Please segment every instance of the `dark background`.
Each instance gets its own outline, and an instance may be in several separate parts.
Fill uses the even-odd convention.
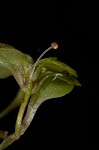
[[[44,57],[51,56],[56,56],[61,61],[69,65],[77,71],[79,77],[78,79],[82,85],[82,87],[75,87],[73,91],[68,95],[64,97],[47,101],[42,104],[39,108],[31,124],[26,132],[19,140],[14,143],[7,149],[11,150],[16,149],[23,148],[28,146],[28,149],[58,149],[83,149],[85,150],[94,148],[94,150],[99,149],[98,143],[99,139],[99,131],[98,127],[99,125],[98,121],[99,115],[99,107],[98,84],[98,79],[99,75],[98,70],[98,64],[99,34],[99,2],[97,1],[88,3],[83,1],[79,3],[75,1],[67,2],[64,3],[55,1],[46,2],[42,2],[36,1],[36,4],[30,3],[11,3],[11,5],[5,3],[1,5],[0,16],[0,42],[6,43],[12,45],[21,51],[29,54],[36,60],[39,55],[47,48],[50,46],[51,42],[56,41],[59,45],[58,50],[51,51]],[[18,86],[12,76],[8,79],[0,80],[0,109],[2,110],[11,100],[14,96],[18,88]],[[14,126],[17,113],[18,109],[9,115],[0,121],[0,129],[8,129],[10,132],[14,130]]]

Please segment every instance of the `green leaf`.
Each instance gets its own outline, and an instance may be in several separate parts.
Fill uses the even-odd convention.
[[[32,57],[27,54],[25,54],[16,49],[12,46],[5,44],[1,43],[0,46],[0,77],[1,79],[6,78],[12,75],[13,75],[17,82],[20,86],[20,87],[24,86],[25,83],[27,78],[29,75],[29,71],[33,63],[33,61]]]
[[[0,60],[2,63],[1,64],[5,66],[6,66],[5,62],[10,65],[7,66],[11,65],[12,67],[17,66],[19,67],[19,65],[23,66],[27,64],[28,63],[26,55],[17,50],[13,48],[0,48]]]
[[[0,79],[6,78],[12,75],[11,71],[8,69],[3,65],[3,60],[2,62],[3,59],[1,55],[0,58]],[[3,48],[15,48],[12,46],[4,43],[0,43],[0,49]]]
[[[63,73],[64,74],[56,74],[58,79],[60,79],[67,82],[67,83],[72,84],[76,86],[80,86],[82,85],[78,82],[79,81],[72,76],[71,75],[67,75]]]
[[[57,59],[52,57],[50,58],[46,58],[39,61],[39,64],[42,65],[43,68],[43,66],[48,68],[50,70],[56,72],[62,72],[60,73],[67,71],[65,72],[69,72],[67,73],[76,77],[78,77],[77,72],[69,66],[66,64],[57,60],[55,60]]]
[[[8,44],[2,43],[0,43],[0,48],[15,48],[13,46]]]
[[[69,66],[66,64],[62,62],[56,60],[58,59],[55,57],[48,57],[50,58],[46,58],[39,61],[36,69],[33,75],[33,80],[37,80],[36,79],[43,74],[40,73],[42,72],[42,68],[46,68],[46,71],[56,72],[55,73],[57,72],[58,73],[62,73],[76,77],[78,77],[77,72]]]
[[[4,67],[0,64],[0,79],[6,78],[12,75],[12,74],[8,69]]]
[[[60,97],[64,96],[69,93],[73,90],[74,86],[73,84],[70,84],[61,80],[56,78],[55,80],[54,77],[50,77],[46,79],[42,85],[40,89],[39,98],[38,96],[38,101],[42,101],[42,102],[49,99]]]

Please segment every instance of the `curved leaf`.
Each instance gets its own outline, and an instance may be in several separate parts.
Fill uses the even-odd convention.
[[[72,84],[76,86],[81,86],[81,85],[78,81],[78,80],[73,77],[74,76],[63,74],[65,73],[61,74],[57,74],[59,73],[56,74],[57,78],[70,84]]]
[[[12,73],[6,68],[1,65],[0,66],[0,79],[6,78],[12,75]]]
[[[75,76],[73,77],[78,77],[77,72],[69,66],[66,64],[55,59],[54,60],[52,56],[51,58],[46,58],[39,61],[39,64],[43,66],[42,67],[44,66],[48,68],[50,70],[58,72],[65,72],[65,71],[69,74]]]
[[[0,48],[15,48],[13,46],[8,44],[2,43],[0,43]]]
[[[70,84],[61,80],[56,78],[55,81],[53,77],[49,77],[49,78],[45,80],[40,89],[39,98],[38,96],[38,101],[42,101],[42,102],[49,99],[60,97],[64,96],[69,93],[73,90],[74,86],[73,84]]]
[[[28,77],[30,67],[32,66],[33,61],[32,57],[28,55],[23,53],[11,46],[4,44],[4,46],[1,42],[0,47],[0,77],[1,79],[6,78],[12,75],[13,75],[20,86],[20,87],[24,86],[24,85],[26,81],[26,77]]]
[[[41,74],[42,76],[41,71],[42,73],[42,68],[46,68],[46,71],[51,71],[57,73],[55,72],[60,73],[64,73],[65,76],[66,74],[70,76],[78,77],[77,72],[69,66],[66,64],[59,61],[58,62],[56,57],[48,57],[50,58],[46,58],[39,61],[36,69],[33,75],[33,80],[36,80]]]
[[[6,63],[13,65],[12,66],[14,65],[19,66],[19,64],[20,64],[24,66],[24,63],[26,65],[28,63],[27,56],[21,52],[17,50],[14,48],[0,48],[0,61],[2,61],[2,66],[4,63],[4,66],[6,61]],[[5,60],[5,62],[3,61]]]

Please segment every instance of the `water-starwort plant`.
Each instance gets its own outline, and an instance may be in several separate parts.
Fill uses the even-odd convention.
[[[58,47],[57,43],[53,42],[49,48],[43,52],[40,56],[36,61],[35,63],[32,58],[32,57],[27,54],[23,53],[12,46],[2,43],[0,43],[0,79],[8,78],[9,76],[13,76],[18,84],[20,88],[16,96],[9,106],[0,113],[0,119],[9,113],[9,112],[17,107],[19,107],[18,115],[17,116],[15,126],[15,131],[10,136],[8,131],[0,131],[0,137],[3,141],[0,145],[0,150],[7,148],[10,145],[16,140],[20,138],[21,134],[22,136],[30,124],[40,104],[46,100],[50,99],[64,96],[69,93],[73,90],[74,86],[78,86],[82,85],[77,81],[77,72],[73,69],[67,65],[62,62],[58,61],[57,58],[53,57],[46,58],[42,58],[46,52],[47,53],[50,49],[57,49]]]

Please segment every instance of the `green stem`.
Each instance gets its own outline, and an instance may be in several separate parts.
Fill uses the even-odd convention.
[[[34,116],[37,110],[41,103],[42,102],[38,102],[37,100],[39,96],[39,92],[38,92],[33,95],[32,96],[29,102],[27,109],[26,114],[22,122],[22,127],[21,134],[22,136],[27,129],[33,119]]]
[[[24,97],[24,99],[20,107],[16,121],[15,129],[15,133],[18,134],[20,133],[21,126],[24,113],[29,100],[30,96],[31,95],[26,93]]]
[[[0,119],[7,115],[9,113],[20,105],[24,97],[24,93],[20,88],[16,96],[12,102],[7,106],[8,107],[4,109],[0,114]]]

